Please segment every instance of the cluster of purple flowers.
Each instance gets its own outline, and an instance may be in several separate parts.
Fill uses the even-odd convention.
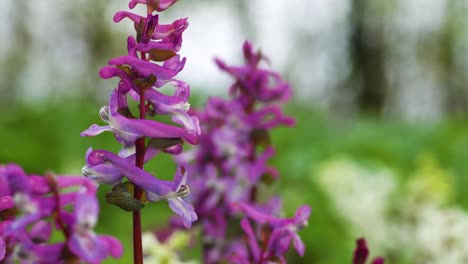
[[[282,211],[280,198],[273,197],[266,202],[260,202],[264,197],[260,193],[263,187],[279,176],[278,172],[266,163],[275,152],[269,141],[269,130],[282,125],[292,126],[295,120],[283,114],[280,106],[289,99],[291,93],[290,86],[276,73],[260,67],[261,61],[265,59],[260,52],[255,52],[249,42],[245,42],[243,49],[246,65],[232,68],[217,58],[216,62],[220,69],[231,75],[236,81],[229,89],[230,99],[210,98],[204,110],[197,113],[202,125],[202,132],[199,145],[192,152],[177,158],[182,164],[191,161],[189,169],[193,173],[189,181],[193,191],[188,198],[195,206],[202,232],[204,263],[219,263],[225,261],[232,263],[268,263],[272,261],[285,263],[284,255],[289,248],[292,241],[296,250],[301,256],[304,252],[304,245],[296,232],[306,225],[311,209],[306,205],[299,208],[293,218],[283,218],[279,216]],[[173,226],[177,228],[177,222],[173,220]],[[234,234],[228,230],[240,230]]]
[[[116,77],[121,80],[110,96],[109,103],[100,110],[100,115],[106,126],[93,125],[83,132],[81,136],[94,136],[106,131],[112,132],[122,147],[118,154],[103,150],[89,150],[86,156],[86,165],[83,169],[83,175],[99,183],[114,185],[114,190],[107,195],[107,201],[129,211],[139,211],[146,202],[167,200],[171,209],[182,218],[184,225],[188,228],[197,218],[193,206],[184,202],[182,198],[190,192],[186,184],[187,176],[186,165],[180,164],[173,181],[160,180],[144,170],[142,166],[160,152],[176,155],[182,152],[183,141],[197,145],[200,132],[198,118],[188,114],[190,86],[174,77],[183,69],[186,59],[178,55],[182,42],[182,34],[188,25],[187,19],[179,19],[170,24],[159,24],[159,12],[164,11],[176,2],[175,0],[131,0],[128,6],[132,9],[138,4],[144,4],[148,8],[146,17],[125,11],[117,12],[114,17],[115,23],[127,18],[134,22],[137,37],[129,36],[127,41],[128,55],[109,60],[109,65],[100,69],[100,76],[104,79]],[[169,115],[174,125],[146,118],[156,117],[160,115]],[[168,96],[157,90],[166,84],[174,87],[174,93]],[[137,115],[132,114],[128,99],[137,101],[139,111]],[[141,197],[135,197],[133,190],[138,188],[143,191]],[[129,181],[123,182],[126,177]]]
[[[14,164],[0,165],[0,235],[0,263],[67,263],[81,260],[91,263],[98,263],[109,256],[118,257],[122,254],[122,246],[118,240],[110,236],[104,235],[97,235],[93,230],[98,218],[99,206],[96,196],[96,185],[91,181],[79,176],[55,176],[50,173],[45,176],[33,175],[27,175],[22,168]],[[53,228],[62,233],[64,238],[64,242],[50,242]],[[68,189],[78,185],[78,189]]]

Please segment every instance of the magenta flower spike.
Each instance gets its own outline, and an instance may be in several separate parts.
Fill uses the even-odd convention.
[[[176,158],[180,164],[187,164],[192,176],[188,179],[188,183],[192,188],[192,192],[187,198],[195,207],[201,227],[203,246],[203,262],[208,264],[217,263],[270,263],[278,260],[285,264],[285,253],[292,245],[300,256],[304,255],[305,247],[297,232],[306,226],[311,210],[309,206],[303,206],[298,209],[295,216],[291,218],[280,217],[281,208],[279,198],[271,197],[268,204],[260,204],[260,190],[279,177],[279,172],[267,163],[276,152],[269,139],[269,131],[279,126],[293,126],[294,119],[284,114],[281,107],[291,95],[290,87],[279,74],[262,67],[261,63],[266,59],[260,52],[256,52],[250,43],[246,42],[243,47],[245,64],[241,66],[229,66],[219,58],[215,60],[220,69],[233,77],[234,81],[229,90],[230,99],[209,98],[205,108],[196,112],[198,118],[201,122],[201,134],[198,145],[191,153]],[[168,102],[159,110],[177,105],[176,101]],[[244,231],[234,234],[227,231],[240,228]],[[188,117],[180,116],[188,121],[179,123],[190,125]],[[179,228],[179,224],[173,220],[173,228]]]
[[[117,155],[104,150],[89,150],[86,155],[86,165],[82,171],[84,176],[101,184],[110,184],[114,189],[105,196],[109,203],[114,204],[127,211],[133,211],[134,264],[139,264],[143,262],[141,239],[141,210],[146,202],[165,200],[176,214],[187,229],[198,219],[193,207],[182,199],[191,191],[186,183],[188,175],[185,166],[179,166],[173,181],[160,180],[144,170],[144,166],[157,153],[180,154],[183,150],[183,143],[198,144],[201,131],[197,117],[189,113],[190,106],[189,102],[190,86],[184,82],[176,79],[177,74],[185,67],[186,58],[179,54],[183,39],[182,35],[188,25],[186,18],[176,20],[169,24],[160,24],[161,12],[172,6],[176,0],[132,0],[128,3],[131,10],[138,4],[146,6],[147,14],[141,15],[126,11],[117,12],[112,19],[117,23],[127,18],[134,24],[136,35],[127,37],[127,53],[109,60],[107,65],[100,70],[99,74],[102,79],[116,78],[120,79],[118,86],[114,89],[109,98],[109,104],[101,108],[100,115],[106,125],[92,125],[80,134],[84,136],[96,136],[106,131],[113,133],[117,141],[122,147]],[[166,85],[174,86],[173,94],[164,94],[158,89]],[[163,115],[169,115],[172,122],[167,123],[157,120]],[[131,102],[135,101],[138,107],[138,113],[132,113]]]

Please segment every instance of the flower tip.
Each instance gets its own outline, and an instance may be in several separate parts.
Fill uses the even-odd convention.
[[[244,54],[251,54],[252,52],[252,48],[253,48],[252,44],[249,40],[245,40],[247,41],[244,41],[243,46],[243,50]]]
[[[102,235],[101,237],[100,235],[100,240],[104,242],[107,246],[109,252],[112,257],[116,258],[120,258],[123,254],[123,246],[121,242],[117,239],[111,236],[106,235]]]
[[[116,24],[117,23],[121,21],[125,16],[124,13],[120,12],[118,12],[114,15],[113,20]]]
[[[228,68],[224,61],[220,60],[222,59],[216,58],[215,57],[214,61],[218,67],[219,68],[223,70],[227,70]]]
[[[115,76],[115,71],[117,70],[113,67],[109,66],[105,66],[99,70],[99,76],[103,79],[108,79]]]
[[[95,166],[104,163],[105,159],[104,160],[105,153],[101,150],[97,150],[93,151],[88,155],[87,162],[89,165],[90,166]]]
[[[130,9],[134,9],[138,2],[133,0],[129,2],[128,6]]]

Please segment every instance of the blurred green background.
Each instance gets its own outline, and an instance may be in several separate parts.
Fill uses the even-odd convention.
[[[277,152],[271,162],[281,173],[280,180],[271,187],[284,198],[285,215],[291,216],[297,207],[306,203],[314,209],[308,227],[300,233],[307,246],[305,258],[299,258],[291,251],[289,263],[314,263],[335,264],[350,263],[355,239],[364,235],[368,240],[372,256],[383,255],[389,263],[468,263],[468,239],[462,235],[468,233],[468,124],[467,120],[468,94],[468,35],[467,2],[462,0],[406,1],[336,0],[256,1],[182,1],[168,11],[163,21],[188,15],[190,23],[181,53],[189,58],[182,79],[192,84],[192,106],[201,108],[209,95],[223,95],[230,82],[212,67],[211,59],[215,54],[231,62],[241,62],[240,49],[243,39],[252,39],[270,58],[273,68],[282,72],[293,85],[295,94],[285,111],[298,120],[294,128],[279,128],[272,133]],[[50,169],[59,174],[79,174],[84,163],[84,153],[89,146],[114,150],[119,149],[110,133],[93,138],[81,138],[78,134],[91,124],[100,123],[98,111],[117,82],[100,80],[96,72],[111,58],[125,53],[125,36],[131,31],[130,22],[115,26],[110,22],[114,11],[126,8],[126,1],[73,1],[64,6],[53,0],[35,1],[0,2],[5,14],[0,22],[5,41],[0,44],[0,163],[14,162],[22,165],[28,173],[43,173]],[[97,230],[118,236],[126,245],[124,258],[106,263],[131,263],[130,215],[104,203]],[[144,228],[162,227],[170,213],[165,202],[147,206],[143,214]],[[159,157],[147,168],[161,177],[171,178],[174,168],[169,157]],[[104,185],[100,191],[101,196],[108,190]],[[35,17],[34,23],[25,17]]]

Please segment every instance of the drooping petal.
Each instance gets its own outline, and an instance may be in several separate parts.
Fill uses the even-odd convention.
[[[267,248],[270,253],[276,256],[280,256],[284,254],[288,249],[291,243],[291,236],[288,235],[286,230],[281,228],[275,228],[269,238],[268,244]]]
[[[241,220],[240,224],[243,230],[247,236],[249,247],[251,251],[255,261],[259,261],[261,253],[260,248],[258,244],[256,236],[250,223],[246,218],[245,218]]]
[[[103,132],[108,131],[112,131],[112,128],[109,126],[100,126],[96,124],[94,124],[89,127],[89,128],[79,134],[82,136],[95,136],[100,134]]]
[[[107,248],[107,250],[112,257],[117,258],[121,257],[123,253],[123,246],[121,242],[115,238],[111,236],[106,235],[102,235],[98,237],[101,241],[101,243],[105,244]]]
[[[84,226],[88,228],[92,228],[96,225],[98,217],[99,211],[99,206],[98,201],[96,197],[96,192],[97,186],[91,181],[87,180],[81,188],[79,189],[74,206],[74,213],[77,220],[77,225]]]
[[[120,11],[116,13],[113,18],[113,21],[117,23],[124,19],[124,18],[128,18],[134,22],[136,24],[140,24],[141,21],[146,19],[146,18],[128,11]]]
[[[296,250],[300,256],[303,256],[305,251],[305,246],[302,240],[297,233],[290,230],[287,230],[288,233],[291,238],[292,238],[294,246]]]
[[[103,244],[99,237],[95,233],[91,231],[85,232],[74,232],[71,236],[68,242],[68,247],[70,251],[81,259],[88,262],[94,263],[98,262],[106,257],[107,257],[107,246]]]
[[[198,218],[197,214],[195,212],[194,208],[191,204],[185,203],[180,197],[177,197],[173,198],[168,198],[169,207],[170,207],[172,211],[179,215],[182,219],[184,225],[188,230],[191,226],[193,222],[197,220]]]
[[[108,163],[112,164],[116,169],[120,170],[122,174],[126,175],[128,179],[141,188],[148,192],[148,199],[155,199],[158,197],[163,197],[169,193],[174,191],[174,186],[172,181],[166,181],[157,179],[147,172],[137,167],[133,164],[126,160],[110,152],[103,150],[94,150],[88,157],[88,163],[92,166]]]

